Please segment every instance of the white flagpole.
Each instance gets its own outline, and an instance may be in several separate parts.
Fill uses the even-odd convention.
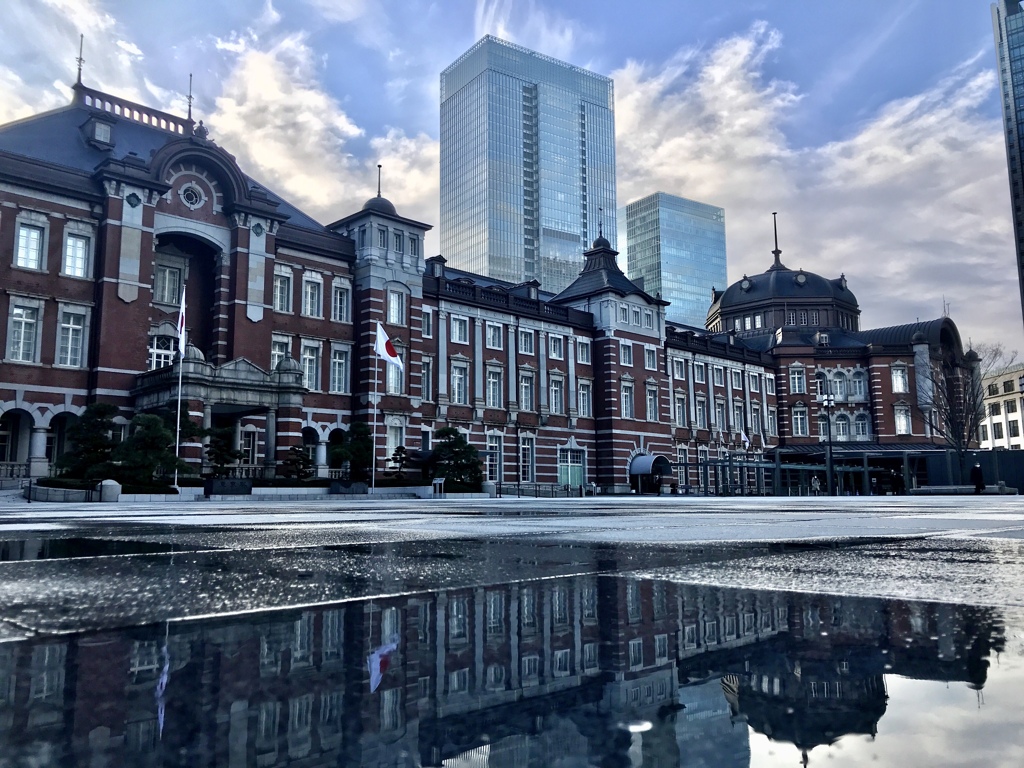
[[[376,452],[376,441],[378,414],[378,371],[379,365],[378,361],[379,355],[375,354],[374,379],[374,406],[373,435],[372,439],[373,443],[371,458],[371,495],[375,490],[375,474]]]
[[[183,363],[186,346],[184,332],[185,293],[183,285],[180,309],[179,326],[178,330],[179,334],[178,344],[179,350],[179,361],[178,392],[176,412],[175,453],[174,486],[178,490],[178,464],[180,456],[181,407]]]

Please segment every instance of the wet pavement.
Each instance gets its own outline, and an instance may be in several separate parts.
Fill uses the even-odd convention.
[[[443,503],[90,505],[5,504],[0,514],[0,765],[40,765],[755,766],[809,764],[1020,765],[1024,744],[1024,503],[1014,499],[870,499],[604,499]]]

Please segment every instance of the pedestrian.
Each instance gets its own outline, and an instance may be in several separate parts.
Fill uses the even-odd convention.
[[[980,463],[976,462],[970,472],[970,481],[974,484],[974,494],[980,494],[984,491],[985,487],[983,472]]]
[[[820,482],[817,476],[813,476],[811,482],[811,487],[813,495],[817,496],[820,492]]]

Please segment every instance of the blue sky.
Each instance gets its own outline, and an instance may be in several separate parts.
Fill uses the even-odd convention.
[[[126,2],[119,0],[6,0],[0,46],[0,122],[62,105],[73,82],[79,32],[85,33],[85,84],[182,113],[189,72],[195,73],[195,113],[247,171],[325,223],[349,212],[375,191],[377,161],[384,163],[384,189],[402,214],[438,222],[438,72],[488,32],[615,78],[619,204],[659,189],[725,207],[730,279],[763,271],[771,262],[771,211],[778,210],[783,263],[835,276],[844,271],[861,303],[866,327],[937,317],[946,301],[965,338],[979,343],[1003,340],[1024,351],[988,1],[977,0],[833,3],[786,0],[638,2],[510,0],[395,1],[329,0]],[[436,231],[426,248],[437,250]]]

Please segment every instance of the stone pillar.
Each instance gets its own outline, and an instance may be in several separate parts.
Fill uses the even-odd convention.
[[[327,455],[327,440],[320,440],[315,447],[315,467],[316,477],[323,478],[328,476]]]
[[[267,411],[265,427],[264,470],[265,477],[274,477],[276,473],[277,410],[272,408]]]
[[[49,474],[49,462],[46,456],[46,445],[48,430],[46,427],[41,427],[33,426],[31,430],[29,450],[29,476],[34,478],[37,477],[47,477]]]

